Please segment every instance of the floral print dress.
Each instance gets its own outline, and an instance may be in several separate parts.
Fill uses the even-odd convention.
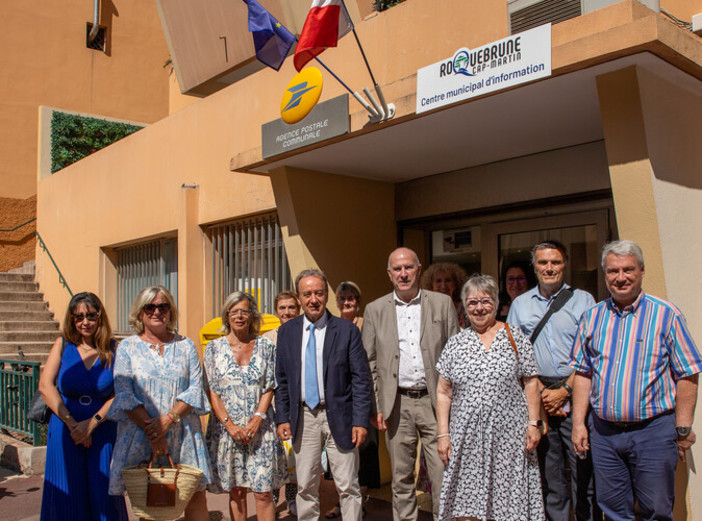
[[[207,442],[212,463],[214,479],[208,490],[219,493],[227,492],[234,487],[247,488],[255,492],[266,492],[280,487],[288,477],[287,462],[283,446],[277,436],[272,407],[268,408],[267,415],[254,438],[247,444],[236,443],[213,413],[210,417],[207,432]],[[239,366],[225,336],[218,338],[207,344],[203,357],[206,376],[210,390],[220,397],[232,422],[243,428],[254,415],[264,393],[275,388],[275,345],[267,338],[259,336],[256,340],[248,366]]]
[[[449,429],[451,445],[449,463],[444,472],[440,501],[439,519],[443,521],[465,516],[498,521],[541,521],[545,518],[542,498],[541,483],[536,450],[525,451],[528,412],[526,398],[520,383],[521,377],[536,375],[537,371],[532,346],[521,331],[513,326],[512,331],[519,355],[518,361],[504,328],[499,330],[489,349],[485,348],[476,333],[470,327],[449,339],[437,364],[437,370],[452,386]]]
[[[151,455],[151,445],[143,430],[128,418],[125,412],[142,405],[152,418],[168,413],[179,399],[192,407],[192,411],[182,417],[181,422],[170,427],[166,434],[169,452],[174,462],[196,467],[204,472],[199,490],[203,490],[212,479],[208,453],[205,445],[199,416],[209,413],[210,407],[202,386],[202,371],[195,345],[190,339],[177,335],[172,341],[165,344],[163,357],[135,334],[123,340],[117,348],[114,370],[115,398],[108,414],[109,418],[118,422],[117,437],[111,465],[109,494],[120,495],[125,491],[121,473],[123,468],[147,462]]]

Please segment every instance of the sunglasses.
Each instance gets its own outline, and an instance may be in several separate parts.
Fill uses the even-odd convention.
[[[158,310],[162,315],[170,311],[171,307],[169,303],[164,303],[156,304],[150,303],[145,305],[144,305],[143,309],[146,314],[151,315],[158,309]]]
[[[81,323],[86,319],[90,322],[96,322],[100,315],[96,312],[91,312],[84,314],[73,314],[72,316],[74,323]]]

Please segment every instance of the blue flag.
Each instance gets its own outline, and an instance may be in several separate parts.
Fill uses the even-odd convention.
[[[273,16],[256,0],[244,0],[248,7],[248,30],[252,33],[257,60],[277,71],[282,65],[296,39],[294,35]]]

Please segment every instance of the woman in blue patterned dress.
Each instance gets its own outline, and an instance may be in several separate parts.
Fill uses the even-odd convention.
[[[125,489],[121,473],[122,469],[148,461],[152,454],[159,458],[169,453],[174,462],[196,467],[204,472],[200,486],[185,509],[185,520],[190,521],[206,521],[208,517],[205,492],[206,485],[212,481],[209,460],[202,433],[199,416],[210,412],[209,405],[202,384],[202,371],[195,346],[191,340],[176,333],[177,311],[173,297],[167,289],[161,286],[152,286],[144,289],[138,294],[130,310],[130,324],[137,334],[124,339],[118,346],[114,372],[115,384],[115,398],[109,416],[118,422],[117,441],[113,456],[110,478],[110,494],[123,494]]]
[[[287,476],[287,464],[283,447],[277,436],[271,406],[275,385],[275,346],[269,339],[258,335],[261,319],[254,300],[248,293],[236,292],[228,296],[222,308],[223,331],[228,334],[208,343],[204,352],[203,359],[213,412],[210,418],[207,433],[207,440],[213,467],[214,481],[210,488],[211,492],[228,492],[230,497],[230,517],[232,521],[243,521],[247,519],[246,493],[250,489],[254,494],[257,518],[263,521],[274,521],[275,515],[272,490],[281,487]]]
[[[124,498],[108,496],[109,468],[116,432],[116,424],[105,419],[113,399],[113,374],[114,344],[108,318],[98,297],[91,293],[79,293],[71,299],[64,318],[62,336],[54,343],[41,376],[39,387],[46,403],[54,413],[49,424],[47,439],[47,454],[41,513],[41,521],[89,521],[128,520]]]

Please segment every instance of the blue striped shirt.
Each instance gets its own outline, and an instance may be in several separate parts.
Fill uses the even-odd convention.
[[[641,292],[633,304],[620,311],[611,299],[602,302],[582,315],[571,353],[571,366],[577,371],[591,376],[592,382],[590,401],[594,412],[601,418],[609,421],[632,422],[645,420],[675,409],[676,380],[702,372],[702,355],[691,336],[684,317],[678,308],[669,302]]]

